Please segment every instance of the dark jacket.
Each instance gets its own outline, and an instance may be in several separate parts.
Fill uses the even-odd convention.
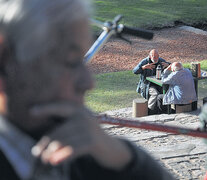
[[[71,169],[69,170],[70,174],[71,180],[140,180],[153,180],[151,179],[158,180],[173,180],[174,178],[165,170],[150,156],[144,151],[140,148],[135,146],[127,141],[124,140],[125,144],[126,142],[134,155],[133,159],[126,167],[119,171],[117,171],[105,168],[97,164],[93,158],[89,156],[84,156],[77,159],[70,165]],[[0,150],[0,180],[20,180],[7,160],[2,152]]]
[[[152,76],[156,75],[156,69],[159,63],[161,65],[162,71],[163,69],[162,64],[160,63],[164,62],[169,63],[164,60],[165,59],[159,58],[159,59],[157,63],[155,64],[155,68],[153,70],[147,69],[143,70],[142,67],[143,66],[149,63],[153,63],[149,57],[147,57],[141,61],[133,70],[133,73],[136,74],[140,74],[140,80],[137,86],[137,90],[136,91],[141,94],[141,96],[145,98],[146,99],[150,98],[149,97],[149,92],[150,82],[146,80],[146,77]]]

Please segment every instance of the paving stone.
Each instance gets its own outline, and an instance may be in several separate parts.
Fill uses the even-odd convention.
[[[140,129],[123,127],[115,125],[107,125],[105,124],[101,126],[108,134],[125,138],[127,138],[133,142],[138,146],[142,146],[144,148],[156,159],[175,176],[176,179],[183,180],[197,179],[202,180],[206,171],[206,163],[207,147],[204,142],[203,139],[180,135],[175,135],[170,133],[151,131]],[[131,118],[132,112],[132,108],[122,108],[124,109],[113,111],[108,111],[103,113],[112,116],[122,118],[127,118],[134,121],[138,121],[136,120],[147,122],[159,123],[163,124],[196,129],[200,125],[199,118],[200,109],[189,113],[155,115],[147,116],[140,118]]]

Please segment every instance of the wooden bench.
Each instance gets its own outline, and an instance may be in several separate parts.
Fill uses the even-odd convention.
[[[171,113],[174,112],[175,113],[179,113],[188,112],[192,111],[192,103],[188,103],[190,104],[172,104],[171,107]]]

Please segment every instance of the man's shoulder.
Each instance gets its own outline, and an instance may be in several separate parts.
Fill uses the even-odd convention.
[[[160,57],[159,56],[159,61],[164,62],[168,62],[166,60]]]
[[[184,68],[182,69],[186,72],[191,73],[190,69],[186,68]]]
[[[185,73],[190,77],[194,78],[193,77],[191,70],[187,68],[184,68]]]
[[[149,57],[147,57],[143,59],[139,62],[142,63],[147,62],[148,64],[149,60]]]
[[[175,75],[178,76],[179,76],[179,80],[182,80],[184,78],[193,78],[191,71],[188,69],[185,68],[179,71],[174,72]]]
[[[190,70],[186,68],[181,69],[183,70],[177,71],[183,74],[187,74],[191,75],[192,74]]]

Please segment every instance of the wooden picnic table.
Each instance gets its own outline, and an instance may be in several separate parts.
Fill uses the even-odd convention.
[[[150,77],[146,77],[146,80],[159,86],[162,87],[163,93],[164,95],[167,91],[169,86],[168,84],[165,84],[162,82],[163,81],[155,78],[157,77],[153,76],[148,76]],[[201,77],[193,77],[194,79],[195,89],[197,97],[198,97],[198,81],[200,80],[207,79],[207,72],[202,70],[201,71]],[[192,110],[196,110],[197,108],[197,101],[193,102],[192,103]],[[167,109],[168,113],[169,115],[171,112],[171,107],[169,104]]]
[[[158,79],[154,76],[148,76],[150,77],[146,77],[146,80],[159,86],[162,87],[163,94],[165,94],[167,92],[169,85],[167,84],[165,84],[162,82],[163,81]],[[167,113],[170,114],[171,112],[171,105],[167,105]]]

